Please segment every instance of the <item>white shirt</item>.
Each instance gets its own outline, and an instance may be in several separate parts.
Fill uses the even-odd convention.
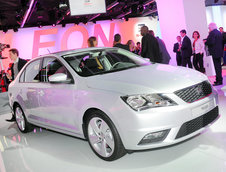
[[[205,53],[204,52],[204,45],[203,41],[199,38],[195,43],[195,52],[193,53],[198,54],[200,53],[201,54]],[[194,42],[194,41],[193,40],[193,42]]]
[[[15,79],[18,73],[19,73],[18,68],[19,56],[14,62],[13,68],[14,72],[14,77]]]

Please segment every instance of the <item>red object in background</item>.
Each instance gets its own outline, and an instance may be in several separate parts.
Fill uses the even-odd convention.
[[[0,92],[6,92],[8,89],[8,85],[5,71],[3,71],[5,70],[1,71],[0,76]],[[8,72],[11,76],[11,68],[13,63],[10,63],[8,69],[7,70],[7,74]]]
[[[5,77],[3,73],[0,75],[0,82],[1,80],[0,87],[1,87],[0,92],[6,92],[7,90],[6,86],[7,87],[6,83],[7,84],[6,82],[5,84],[5,78],[3,77]]]

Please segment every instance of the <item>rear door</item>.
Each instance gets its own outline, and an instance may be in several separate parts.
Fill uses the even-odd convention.
[[[26,66],[26,67],[20,76],[20,81],[19,79],[20,84],[19,97],[18,95],[17,100],[22,107],[29,121],[32,117],[32,116],[36,116],[38,114],[39,110],[39,103],[40,105],[39,97],[38,92],[39,94],[40,79],[40,75],[39,70],[40,72],[41,59],[37,59]]]

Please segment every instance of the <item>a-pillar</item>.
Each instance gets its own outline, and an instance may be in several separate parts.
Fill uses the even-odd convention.
[[[165,43],[170,54],[172,59],[170,64],[175,65],[176,65],[176,55],[173,51],[173,45],[177,42],[176,37],[180,34],[180,30],[184,29],[187,31],[187,35],[192,41],[192,35],[193,31],[199,31],[202,40],[208,36],[208,27],[207,23],[206,14],[205,0],[156,0],[159,18],[161,34],[162,38]]]

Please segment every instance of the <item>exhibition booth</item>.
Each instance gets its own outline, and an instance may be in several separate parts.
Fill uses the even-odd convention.
[[[169,2],[162,0],[135,1],[131,0],[121,1],[92,0],[76,1],[68,0],[67,2],[59,0],[60,5],[54,8],[57,18],[56,22],[52,23],[53,10],[48,11],[49,18],[47,24],[43,22],[34,22],[34,12],[39,21],[44,20],[38,10],[45,11],[40,6],[42,0],[21,0],[20,7],[25,3],[25,10],[16,13],[21,19],[19,29],[11,28],[5,30],[3,25],[5,21],[0,8],[0,82],[0,172],[66,171],[103,172],[142,172],[147,171],[160,172],[171,171],[176,172],[205,171],[209,172],[226,171],[226,105],[226,67],[222,68],[223,84],[218,86],[213,86],[216,73],[212,57],[208,52],[204,54],[204,60],[205,74],[176,65],[176,56],[173,47],[181,30],[185,28],[188,37],[192,40],[192,33],[197,30],[202,40],[208,38],[208,24],[212,22],[226,29],[226,1],[211,1],[183,0],[173,0]],[[149,30],[153,30],[156,37],[161,38],[171,58],[170,63],[166,65],[153,63],[146,59],[125,50],[106,48],[113,47],[114,35],[121,34],[121,44],[126,44],[128,40],[133,40],[135,44],[142,41],[141,28],[148,25]],[[28,61],[27,66],[21,70],[16,79],[12,81],[11,88],[8,93],[5,80],[7,71],[12,63],[9,52],[12,47],[19,50],[19,57]],[[93,36],[97,38],[98,46],[82,50],[88,47],[88,39]],[[15,122],[8,122],[12,115],[12,108],[14,108]],[[94,67],[99,70],[91,73],[87,71]]]

